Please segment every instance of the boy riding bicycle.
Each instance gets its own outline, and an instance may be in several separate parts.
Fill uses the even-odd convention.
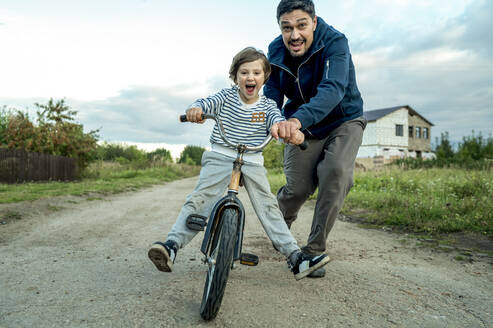
[[[218,116],[223,123],[225,132],[231,141],[253,146],[262,142],[269,131],[277,136],[278,123],[284,120],[275,102],[259,94],[271,71],[269,62],[264,54],[251,46],[241,51],[234,57],[229,74],[235,85],[206,98],[195,101],[186,112],[187,121],[203,124],[202,114],[212,114]],[[193,192],[189,195],[164,243],[158,242],[154,243],[149,250],[148,255],[159,271],[171,272],[174,261],[178,250],[190,242],[197,232],[188,228],[186,224],[187,217],[192,214],[208,215],[217,201],[221,199],[227,187],[231,174],[231,164],[236,157],[236,151],[228,147],[220,136],[217,122],[210,137],[211,151],[204,152],[199,181]],[[242,168],[243,182],[256,213],[273,245],[287,258],[290,267],[297,280],[302,278],[329,262],[329,257],[325,254],[314,256],[302,253],[286,224],[277,203],[275,196],[271,193],[261,152],[246,152],[243,157],[244,163]],[[294,144],[301,144],[304,139],[304,134],[297,130],[296,137],[292,139]]]

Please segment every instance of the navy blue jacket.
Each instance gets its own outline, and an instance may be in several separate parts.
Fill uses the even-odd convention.
[[[286,56],[290,56],[280,35],[268,47],[268,58],[271,64],[272,72],[270,77],[264,88],[264,94],[275,101],[286,118],[296,118],[301,122],[303,131],[306,135],[320,139],[325,137],[343,122],[362,116],[363,112],[363,101],[356,84],[355,71],[346,36],[324,22],[321,18],[317,16],[317,24],[312,45],[303,57],[303,61],[299,67],[297,76],[291,72],[285,62]],[[285,95],[289,99],[283,107]]]

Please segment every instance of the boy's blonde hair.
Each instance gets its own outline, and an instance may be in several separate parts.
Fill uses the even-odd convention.
[[[270,64],[267,58],[263,52],[253,47],[247,47],[241,51],[237,54],[235,56],[230,67],[229,74],[230,79],[237,83],[236,76],[240,66],[244,63],[252,62],[261,59],[263,64],[264,76],[264,83],[267,82],[271,72]]]

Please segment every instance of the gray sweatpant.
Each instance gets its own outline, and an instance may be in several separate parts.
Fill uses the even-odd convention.
[[[171,230],[168,234],[167,239],[176,242],[180,249],[190,242],[198,232],[190,229],[186,226],[186,218],[191,214],[198,214],[208,217],[216,202],[222,198],[230,180],[234,158],[212,151],[206,151],[203,155],[199,181],[192,193],[188,195],[184,204]],[[265,168],[261,165],[245,162],[242,169],[244,184],[254,209],[266,233],[274,245],[287,257],[294,251],[299,250],[297,243],[286,225],[276,199],[270,190]]]
[[[297,146],[287,145],[285,149],[284,167],[287,183],[278,191],[277,198],[285,220],[289,227],[296,220],[299,210],[308,197],[313,194],[318,186],[318,194],[312,222],[311,230],[306,246],[302,247],[303,251],[309,254],[318,255],[325,252],[327,236],[332,228],[343,204],[345,198],[353,184],[353,174],[355,159],[360,145],[361,145],[363,132],[366,126],[366,120],[362,117],[345,122],[335,129],[325,139],[307,139],[308,149],[302,152]]]

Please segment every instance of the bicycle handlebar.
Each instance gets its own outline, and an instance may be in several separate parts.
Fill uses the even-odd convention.
[[[219,127],[219,131],[222,138],[227,144],[236,149],[239,144],[235,144],[230,141],[226,136],[222,123],[215,115],[207,114],[202,114],[202,119],[211,119],[215,120]],[[272,135],[269,133],[268,135],[260,145],[256,146],[246,146],[245,144],[245,149],[251,151],[259,151],[263,149],[272,139]],[[301,150],[306,150],[308,145],[306,141],[298,145]],[[186,115],[179,115],[180,122],[188,122]]]

